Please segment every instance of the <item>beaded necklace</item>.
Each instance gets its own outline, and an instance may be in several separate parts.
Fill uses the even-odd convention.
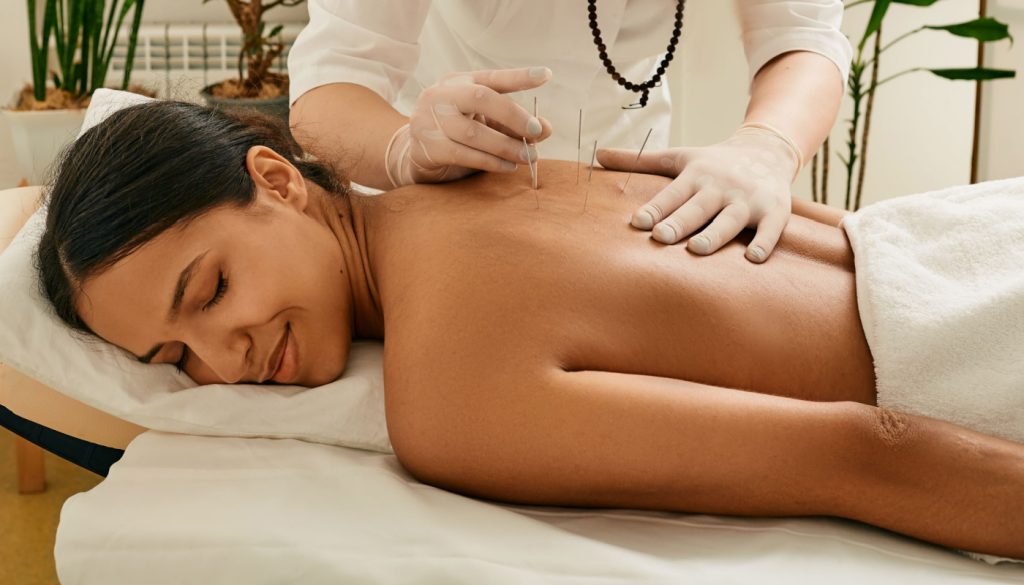
[[[616,70],[607,53],[607,48],[601,36],[597,21],[596,0],[588,0],[588,7],[589,23],[600,58],[613,80],[628,91],[641,93],[639,102],[623,107],[623,109],[631,109],[642,108],[647,105],[650,89],[658,85],[673,57],[681,32],[685,0],[677,0],[674,29],[664,57],[652,78],[641,84],[635,84],[627,80]]]

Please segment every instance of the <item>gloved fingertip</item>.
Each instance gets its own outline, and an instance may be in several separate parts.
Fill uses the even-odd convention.
[[[751,261],[757,263],[762,263],[766,258],[766,254],[764,250],[759,246],[751,246],[747,251],[746,257]]]
[[[532,137],[538,137],[543,131],[543,127],[540,121],[535,117],[531,117],[528,121],[527,126],[527,130],[528,134]]]
[[[671,244],[675,243],[677,236],[675,229],[670,225],[663,223],[654,227],[652,235],[653,238],[658,241],[665,244]]]
[[[638,229],[649,230],[654,226],[654,217],[647,209],[640,209],[633,216],[631,224]]]
[[[711,244],[709,239],[703,235],[697,235],[697,236],[690,238],[687,243],[687,248],[697,254],[706,254],[710,253]]]
[[[552,73],[550,69],[546,67],[531,67],[528,72],[530,78],[537,79],[539,78],[548,79],[551,77]]]

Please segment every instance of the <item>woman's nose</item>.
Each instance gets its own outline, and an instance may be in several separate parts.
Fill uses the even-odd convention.
[[[232,384],[245,381],[251,369],[248,362],[250,345],[248,336],[240,332],[219,335],[211,332],[196,332],[188,344],[201,366],[188,373],[199,383],[223,383]]]

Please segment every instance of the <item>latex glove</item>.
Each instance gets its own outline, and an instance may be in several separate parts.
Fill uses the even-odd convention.
[[[680,147],[654,151],[645,151],[637,162],[636,151],[610,149],[598,151],[598,159],[604,168],[666,175],[676,179],[633,214],[631,223],[635,228],[651,230],[653,239],[666,244],[674,244],[688,237],[686,249],[701,255],[712,254],[734,238],[745,228],[756,228],[756,234],[747,248],[745,258],[756,263],[764,262],[772,253],[789,219],[792,209],[790,186],[802,164],[802,157],[796,144],[773,127],[757,124],[743,126],[723,142],[708,147]],[[710,220],[710,224],[696,235],[690,236]]]
[[[535,118],[525,109],[503,94],[535,88],[547,82],[553,73],[546,66],[520,69],[490,70],[447,74],[436,84],[422,90],[408,124],[399,128],[391,138],[385,154],[385,166],[388,177],[393,186],[454,180],[481,170],[496,172],[514,172],[518,163],[526,163],[537,158],[536,149],[523,144],[524,137],[531,143],[542,141],[551,135],[551,125],[542,118]]]

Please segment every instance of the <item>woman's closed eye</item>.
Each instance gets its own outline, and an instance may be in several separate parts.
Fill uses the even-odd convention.
[[[202,310],[205,311],[213,307],[222,300],[227,291],[229,283],[223,272],[219,272],[217,286],[211,299],[203,305]],[[182,349],[180,358],[173,364],[179,373],[183,373],[186,367],[190,353],[187,345],[182,344]]]
[[[213,297],[201,308],[204,312],[219,303],[227,291],[229,283],[227,278],[223,272],[219,272],[217,286]]]

